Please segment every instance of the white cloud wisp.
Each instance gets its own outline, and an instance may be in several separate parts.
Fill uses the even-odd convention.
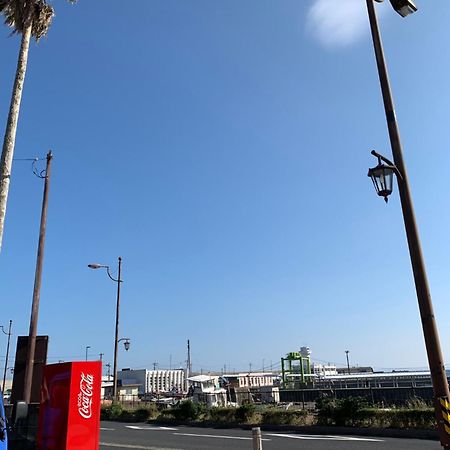
[[[367,17],[366,4],[365,0],[315,0],[308,12],[307,19],[307,28],[325,47],[341,47],[350,45],[356,41],[369,30],[369,26]]]

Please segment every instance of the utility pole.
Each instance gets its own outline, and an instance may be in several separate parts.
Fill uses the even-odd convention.
[[[350,371],[349,358],[349,350],[347,350],[345,351],[346,355],[347,365],[348,370],[348,374],[350,375]]]
[[[373,0],[366,0],[371,31],[387,124],[393,158],[395,166],[401,175],[401,181],[397,176],[399,193],[414,279],[421,320],[434,394],[434,405],[438,431],[442,447],[450,448],[450,436],[448,424],[448,418],[450,414],[450,394],[435,316],[429,286],[413,204],[406,168],[404,161],[399,129],[397,121],[384,53]],[[414,8],[411,8],[408,12],[414,12]],[[399,13],[404,12],[397,9]]]
[[[31,394],[33,375],[34,361],[36,342],[37,329],[39,306],[44,254],[48,205],[48,199],[51,171],[51,163],[53,156],[51,151],[49,151],[46,158],[46,170],[40,174],[35,173],[39,177],[44,179],[44,188],[41,217],[37,257],[33,295],[30,324],[27,351],[27,355],[24,382],[24,401],[29,405],[31,398]]]
[[[2,388],[3,395],[5,390],[6,376],[8,365],[9,352],[10,344],[11,332],[12,324],[12,320],[9,321],[9,326],[8,333],[5,332],[3,326],[0,327],[2,329],[3,333],[7,335],[8,336],[7,343],[6,357],[4,370]]]
[[[118,367],[117,369],[118,359],[118,344],[119,324],[120,302],[120,291],[122,279],[121,278],[121,269],[122,259],[119,255],[118,260],[118,275],[117,284],[116,307],[115,333],[114,356],[114,362],[113,369],[114,375],[113,394],[114,402],[118,401],[117,400],[117,373]]]
[[[158,364],[157,362],[153,362],[153,370],[156,371],[156,368]]]
[[[100,361],[104,360],[103,359],[104,353],[100,353],[99,356]]]
[[[109,363],[106,364],[107,369],[107,373],[108,381],[110,381],[111,373],[111,364]]]
[[[191,360],[191,359],[190,340],[188,338],[187,343],[187,350],[188,354],[187,359],[187,377],[189,377],[190,376],[192,371]]]

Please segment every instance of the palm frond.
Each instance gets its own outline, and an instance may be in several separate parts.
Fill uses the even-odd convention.
[[[32,5],[33,9],[32,14],[32,35],[38,42],[40,38],[46,35],[50,27],[54,14],[54,10],[52,6],[48,4],[45,0],[34,0]]]
[[[21,33],[23,30],[24,21],[23,20],[25,6],[25,2],[21,0],[0,0],[0,12],[4,15],[5,19],[5,24],[13,29],[13,33]]]
[[[13,29],[12,33],[23,33],[24,29],[28,26],[31,20],[32,27],[31,34],[37,41],[48,33],[54,14],[54,8],[44,0],[0,0],[0,13],[4,15],[5,19],[5,24]],[[73,3],[77,0],[68,0]]]

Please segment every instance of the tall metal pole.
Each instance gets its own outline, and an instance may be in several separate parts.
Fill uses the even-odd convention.
[[[188,379],[191,375],[191,358],[190,345],[190,341],[188,338],[187,343],[187,358],[186,373],[185,388],[186,392],[188,391],[189,387],[189,383]]]
[[[414,277],[425,343],[434,391],[434,405],[439,434],[442,446],[450,448],[450,425],[448,421],[450,417],[450,395],[434,312],[422,252],[410,191],[408,178],[403,158],[400,136],[389,81],[377,19],[373,0],[366,0],[378,71],[394,163],[402,176],[403,180],[398,179],[398,185],[404,222]]]
[[[11,331],[12,325],[12,320],[10,320],[9,323],[9,327],[7,335],[8,335],[7,344],[6,357],[4,370],[2,386],[2,392],[4,395],[5,389],[6,380],[6,376],[8,365],[9,351],[10,345]],[[3,326],[2,329],[3,331]]]
[[[113,370],[114,377],[113,386],[113,400],[116,401],[117,399],[117,369],[118,347],[119,325],[120,299],[120,288],[122,280],[121,279],[121,266],[122,258],[118,256],[118,269],[117,292],[116,310],[115,331],[114,355]]]
[[[31,394],[35,351],[37,330],[41,283],[44,254],[46,227],[48,204],[48,198],[51,170],[51,163],[53,156],[50,150],[47,155],[47,160],[44,181],[44,189],[42,207],[37,258],[33,296],[27,351],[27,355],[24,384],[24,401],[30,404]]]
[[[348,353],[349,355],[349,350],[347,350],[345,351],[346,355],[347,363],[348,374],[350,375],[350,369],[349,358]]]

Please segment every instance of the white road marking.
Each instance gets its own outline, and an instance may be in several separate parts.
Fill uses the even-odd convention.
[[[378,439],[369,438],[349,437],[340,436],[304,435],[279,434],[265,434],[269,436],[280,437],[295,439],[308,440],[321,440],[344,441],[353,441],[374,442],[384,442],[384,440]]]
[[[252,440],[252,438],[250,437],[227,436],[221,435],[212,435],[204,434],[184,433],[173,433],[174,435],[183,436],[201,437],[212,438],[228,439],[241,440]],[[271,439],[264,439],[264,438],[261,440],[266,441],[271,441]]]
[[[177,428],[164,427],[146,426],[126,426],[126,428],[137,430],[143,430],[162,431],[177,431]]]
[[[101,427],[100,430],[103,431],[115,431],[115,429],[113,428],[107,428]]]
[[[181,449],[171,448],[163,447],[165,448],[157,447],[152,447],[136,445],[123,444],[115,443],[100,442],[100,446],[105,447],[109,447],[125,449],[129,449],[148,450],[183,450]]]

